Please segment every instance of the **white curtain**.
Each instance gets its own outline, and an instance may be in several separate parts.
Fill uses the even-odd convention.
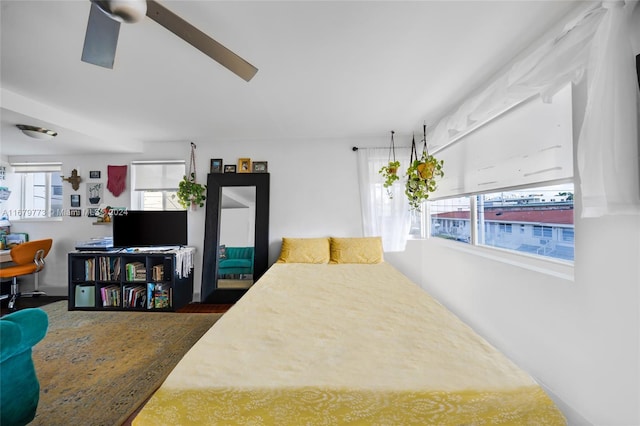
[[[591,3],[556,35],[548,40],[523,59],[516,62],[503,74],[484,89],[468,99],[451,114],[440,119],[429,135],[430,152],[434,153],[498,114],[534,96],[540,96],[546,101],[569,82],[577,83],[587,75],[587,103],[583,125],[577,149],[578,165],[584,217],[593,217],[607,214],[640,213],[638,138],[638,99],[640,99],[635,68],[635,56],[630,43],[630,18],[637,1],[607,1],[601,3]]]
[[[602,5],[607,11],[593,39],[587,75],[588,99],[578,147],[578,163],[583,206],[582,217],[597,217],[608,214],[631,214],[640,212],[640,184],[638,172],[639,157],[638,148],[638,104],[640,100],[634,55],[629,36],[630,31],[631,3],[625,7],[624,2],[606,2]]]
[[[357,150],[359,183],[364,236],[378,236],[382,238],[384,252],[404,251],[409,233],[411,221],[410,210],[408,200],[404,193],[406,177],[405,172],[409,166],[410,154],[410,148],[395,148],[396,160],[401,163],[398,173],[399,178],[390,188],[383,188],[384,179],[378,172],[382,167],[388,164],[389,158],[389,148],[361,148]],[[390,189],[391,197],[386,192]]]

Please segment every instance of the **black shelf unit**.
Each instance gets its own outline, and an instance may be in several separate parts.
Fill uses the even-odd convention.
[[[176,253],[147,251],[137,253],[123,252],[73,252],[68,254],[68,274],[69,278],[68,301],[68,310],[105,310],[128,311],[175,311],[192,301],[193,289],[193,271],[187,276],[178,277],[176,273]]]

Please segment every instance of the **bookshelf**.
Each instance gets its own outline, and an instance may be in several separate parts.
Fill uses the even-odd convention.
[[[174,311],[191,302],[193,291],[193,273],[191,269],[187,277],[179,273],[183,269],[177,252],[152,250],[143,252],[72,252],[68,254],[69,292],[68,310],[124,310],[147,311]],[[179,250],[194,250],[191,248],[182,248]]]

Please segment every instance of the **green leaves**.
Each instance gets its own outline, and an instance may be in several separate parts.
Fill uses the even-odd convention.
[[[202,185],[195,182],[195,173],[191,173],[189,178],[185,175],[179,184],[177,193],[178,201],[182,207],[187,209],[192,206],[196,206],[203,207],[206,199],[206,185]]]
[[[437,160],[434,156],[423,153],[422,157],[414,161],[407,170],[407,181],[405,187],[405,194],[409,200],[410,208],[419,212],[423,202],[429,198],[430,193],[437,189],[437,179],[444,176],[443,166],[444,160]]]

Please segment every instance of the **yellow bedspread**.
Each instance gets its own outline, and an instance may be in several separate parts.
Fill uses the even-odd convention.
[[[227,312],[184,357],[135,419],[133,425],[304,425],[364,424],[369,425],[490,425],[501,424],[524,425],[565,425],[564,417],[533,379],[485,341],[449,311],[389,264],[275,264],[232,309]]]

